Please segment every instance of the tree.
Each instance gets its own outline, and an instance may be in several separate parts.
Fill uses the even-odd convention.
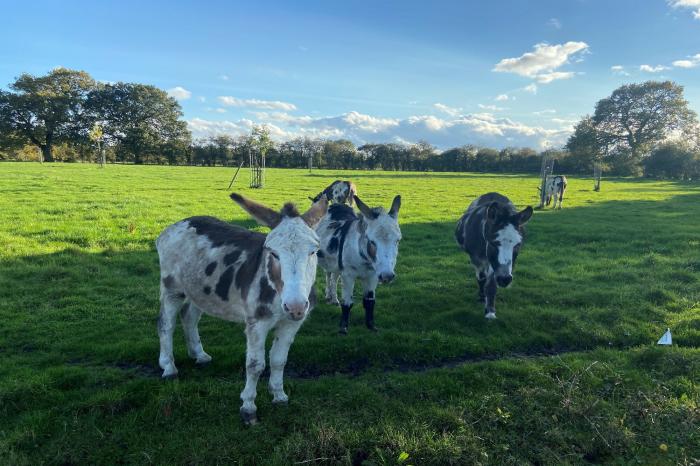
[[[656,148],[649,157],[644,160],[644,174],[651,177],[684,179],[696,176],[695,171],[697,167],[697,157],[690,148],[678,143],[665,143]]]
[[[20,139],[41,148],[44,161],[50,162],[54,160],[53,147],[55,143],[72,142],[80,137],[86,97],[95,86],[95,81],[85,72],[61,68],[57,68],[44,76],[36,77],[26,73],[17,78],[10,86],[11,91],[0,91],[0,139]]]
[[[624,85],[615,90],[612,95],[599,101],[596,105],[592,121],[596,134],[596,139],[599,147],[607,146],[616,152],[628,153],[632,159],[637,160],[647,152],[660,143],[672,132],[682,130],[696,121],[696,114],[688,108],[688,103],[683,96],[683,87],[670,81],[659,82],[649,81],[644,83]]]
[[[119,82],[102,86],[90,93],[86,105],[91,121],[100,123],[103,129],[105,143],[118,146],[117,150],[138,164],[144,163],[150,155],[159,158],[165,156],[170,163],[175,163],[179,155],[185,154],[190,144],[191,136],[185,122],[181,120],[182,114],[181,107],[175,99],[167,95],[165,91],[149,85]]]

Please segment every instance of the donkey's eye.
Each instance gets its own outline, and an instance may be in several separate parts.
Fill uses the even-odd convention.
[[[277,260],[279,260],[279,256],[275,253],[276,252],[270,251],[270,254]]]
[[[309,255],[312,256],[318,252],[317,250],[312,250],[314,251],[311,251]]]

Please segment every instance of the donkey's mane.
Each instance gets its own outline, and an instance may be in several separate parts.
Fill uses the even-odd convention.
[[[300,216],[300,214],[296,206],[292,203],[285,203],[283,207],[280,212],[282,216],[291,218]]]

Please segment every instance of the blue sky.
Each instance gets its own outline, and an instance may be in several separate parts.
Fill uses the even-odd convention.
[[[180,2],[176,1],[62,2],[35,1],[4,4],[6,20],[0,33],[0,85],[6,85],[22,72],[42,74],[57,66],[86,70],[98,80],[142,82],[166,89],[179,100],[195,137],[224,133],[236,135],[248,132],[252,124],[267,123],[278,141],[298,136],[351,139],[355,142],[414,142],[422,138],[442,148],[471,143],[500,147],[510,146],[555,147],[564,143],[574,121],[593,110],[595,102],[623,83],[669,78],[685,86],[692,109],[700,111],[700,0],[543,0],[423,2],[411,1]]]

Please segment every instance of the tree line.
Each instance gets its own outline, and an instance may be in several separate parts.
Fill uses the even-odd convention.
[[[414,144],[374,143],[357,146],[348,140],[321,140],[302,137],[275,144],[264,126],[254,126],[249,134],[240,136],[219,135],[193,141],[178,102],[157,87],[135,83],[99,83],[83,71],[56,68],[44,76],[20,75],[6,91],[0,90],[0,160],[26,160],[95,162],[103,156],[107,162],[146,164],[237,166],[248,161],[250,150],[266,153],[266,166],[287,168],[356,169],[385,170],[538,173],[543,155],[556,159],[555,171],[567,174],[590,174],[594,164],[599,164],[610,175],[642,175],[666,178],[697,178],[700,174],[700,132],[696,114],[690,110],[681,86],[670,81],[623,85],[595,105],[594,113],[580,119],[563,149],[539,151],[529,148],[508,147],[500,150],[468,144],[445,150],[438,150],[424,140]]]

